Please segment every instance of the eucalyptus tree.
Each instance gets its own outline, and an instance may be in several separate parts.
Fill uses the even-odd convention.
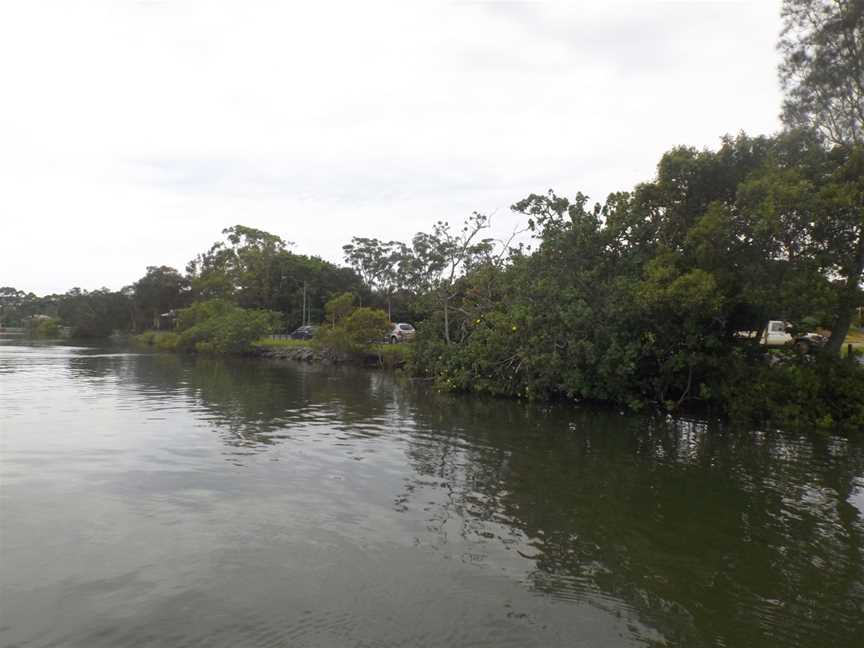
[[[493,237],[481,238],[481,233],[490,228],[489,217],[475,211],[457,231],[447,222],[439,221],[434,224],[431,233],[419,232],[413,238],[410,246],[402,246],[400,254],[400,273],[407,286],[417,294],[424,295],[430,299],[434,309],[442,314],[444,339],[449,346],[451,342],[450,318],[452,301],[459,293],[457,282],[463,275],[487,261],[495,247]]]
[[[816,128],[832,145],[852,146],[864,144],[864,0],[784,0],[782,7],[783,30],[778,46],[783,58],[780,68],[780,77],[786,96],[783,105],[782,119],[790,127]]]
[[[858,145],[850,150],[837,149],[833,152],[839,163],[832,175],[831,180],[820,191],[829,213],[821,225],[825,243],[824,251],[825,263],[832,277],[836,277],[839,287],[836,312],[827,351],[835,354],[839,353],[858,309],[864,304],[864,291],[861,286],[864,281],[864,145]]]
[[[288,250],[291,243],[274,234],[241,225],[237,225],[221,231],[226,240],[214,243],[208,251],[199,255],[187,265],[187,272],[191,280],[193,290],[197,297],[235,299],[241,306],[271,308],[275,291],[280,281],[279,260]]]
[[[404,257],[405,245],[398,241],[382,241],[376,238],[353,237],[350,244],[343,246],[344,259],[359,275],[369,289],[380,294],[386,303],[389,316],[392,320],[392,296],[403,287],[402,274],[399,269]]]
[[[778,47],[783,57],[779,70],[785,96],[782,117],[787,126],[809,128],[819,133],[838,159],[837,171],[821,190],[826,200],[826,216],[821,228],[830,251],[826,264],[841,287],[828,350],[835,354],[840,351],[856,310],[864,301],[860,285],[864,274],[864,189],[862,185],[862,148],[864,144],[864,0],[784,0],[782,8],[784,27]]]
[[[284,324],[290,327],[324,318],[324,304],[334,294],[346,291],[364,294],[362,283],[353,269],[337,266],[318,257],[294,254],[290,250],[291,243],[274,234],[245,226],[239,225],[223,230],[224,240],[217,242],[187,265],[187,272],[195,299],[227,299],[245,308],[282,311]]]

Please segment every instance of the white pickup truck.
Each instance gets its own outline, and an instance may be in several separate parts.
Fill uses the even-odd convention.
[[[773,320],[768,322],[759,340],[760,344],[771,347],[793,346],[800,351],[805,353],[814,348],[823,346],[827,341],[825,337],[817,333],[810,332],[796,335],[791,334],[792,326],[788,321]],[[754,339],[756,332],[737,332],[736,337]]]

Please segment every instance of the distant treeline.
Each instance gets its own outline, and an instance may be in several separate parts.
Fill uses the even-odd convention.
[[[137,282],[118,291],[105,288],[91,291],[74,288],[66,293],[40,297],[8,287],[0,288],[0,323],[6,326],[25,326],[32,315],[46,315],[56,318],[71,329],[74,337],[105,337],[114,332],[138,332],[148,329],[172,328],[176,311],[201,301],[218,298],[226,299],[243,308],[265,309],[279,312],[284,326],[298,325],[304,320],[313,321],[324,318],[324,303],[334,293],[348,291],[368,296],[368,291],[357,274],[351,268],[342,268],[315,257],[293,254],[278,236],[238,225],[224,231],[227,240],[218,242],[188,264],[185,273],[167,266],[150,266]]]

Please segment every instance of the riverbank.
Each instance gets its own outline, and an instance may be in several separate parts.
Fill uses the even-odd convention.
[[[348,356],[331,349],[320,349],[307,345],[275,345],[261,344],[255,346],[249,355],[275,360],[291,360],[297,362],[328,364],[342,364],[349,361]]]
[[[254,343],[249,355],[276,360],[287,360],[312,364],[353,364],[371,368],[399,369],[405,366],[413,350],[410,344],[388,345],[383,344],[373,345],[366,350],[353,353],[346,353],[311,341],[299,340],[281,340],[265,339]]]
[[[780,361],[770,362],[741,352],[728,354],[726,365],[709,373],[698,385],[698,396],[685,404],[682,399],[653,401],[640,392],[628,401],[614,394],[563,393],[557,383],[548,383],[543,390],[533,389],[541,357],[512,355],[508,363],[531,361],[533,369],[529,372],[512,369],[506,376],[507,362],[489,365],[477,361],[486,356],[467,353],[464,345],[443,345],[421,339],[414,343],[362,345],[351,346],[339,338],[300,340],[284,338],[260,337],[228,352],[221,352],[212,344],[181,345],[177,333],[151,332],[133,338],[138,342],[163,351],[182,351],[208,355],[242,355],[271,361],[329,365],[349,365],[373,369],[402,370],[431,382],[441,391],[472,393],[534,401],[560,400],[601,403],[636,411],[655,408],[670,412],[681,412],[693,407],[743,426],[769,425],[790,430],[812,429],[859,432],[864,428],[864,373],[857,362],[817,354],[813,356],[785,353]]]
[[[284,360],[314,364],[350,364],[372,368],[398,369],[404,367],[413,353],[413,345],[409,344],[392,345],[388,344],[376,344],[354,352],[345,352],[313,340],[299,340],[279,338],[262,338],[250,344],[240,355],[283,361]],[[177,344],[178,334],[171,332],[147,331],[130,339],[137,344],[162,351],[180,352]]]

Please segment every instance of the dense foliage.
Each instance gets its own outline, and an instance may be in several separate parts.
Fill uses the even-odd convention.
[[[75,288],[68,292],[56,301],[56,311],[59,318],[63,323],[71,328],[71,333],[74,337],[85,338],[100,338],[109,336],[113,331],[129,329],[133,317],[128,293],[111,291],[106,288],[89,292]]]
[[[41,317],[33,318],[27,321],[27,332],[30,337],[50,339],[55,338],[60,338],[62,334],[59,319],[43,316]]]
[[[442,387],[520,397],[600,400],[640,408],[653,403],[673,410],[687,403],[701,404],[751,421],[771,416],[787,425],[827,421],[859,426],[864,414],[864,371],[825,352],[818,362],[785,354],[771,354],[754,343],[737,340],[735,333],[744,330],[760,332],[770,318],[830,327],[838,322],[837,311],[850,303],[844,271],[847,250],[841,243],[847,231],[855,233],[857,225],[845,218],[848,192],[856,192],[860,176],[846,174],[858,154],[825,149],[816,140],[798,132],[771,138],[727,137],[717,152],[677,147],[661,158],[656,179],[590,207],[582,194],[571,200],[552,193],[530,196],[512,207],[527,217],[537,243],[535,252],[513,251],[506,263],[484,262],[459,277],[451,304],[450,328],[456,332],[448,342],[441,308],[421,326],[415,361],[416,370],[435,378]],[[859,287],[850,295],[853,307],[864,303]],[[842,405],[832,409],[833,398],[842,399]],[[764,393],[762,401],[751,394]]]
[[[131,297],[134,311],[134,323],[136,328],[161,328],[163,316],[188,304],[190,297],[189,280],[180,274],[176,269],[166,266],[151,266],[146,269],[146,274],[133,285]]]
[[[319,330],[318,339],[325,344],[333,347],[340,351],[356,353],[367,351],[373,346],[382,342],[387,336],[391,328],[388,316],[385,312],[379,309],[364,307],[354,309],[332,328],[323,328]]]
[[[387,313],[380,309],[354,306],[354,296],[349,293],[340,293],[329,300],[325,306],[328,323],[317,331],[316,339],[319,344],[347,353],[364,353],[387,338],[392,326]]]
[[[238,354],[250,351],[254,342],[271,333],[279,326],[280,317],[278,313],[257,309],[245,309],[225,300],[213,299],[195,303],[189,307],[179,311],[177,315],[177,330],[165,332],[148,332],[138,337],[140,341],[164,350],[205,353]]]
[[[277,311],[283,314],[285,326],[290,329],[308,322],[317,322],[324,319],[324,303],[337,292],[352,292],[363,297],[368,292],[359,276],[349,268],[341,268],[320,258],[294,254],[289,251],[290,244],[273,234],[240,225],[223,230],[226,240],[215,243],[208,251],[198,256],[187,265],[187,274],[191,287],[191,295],[194,300],[219,298],[230,300],[242,307]]]

